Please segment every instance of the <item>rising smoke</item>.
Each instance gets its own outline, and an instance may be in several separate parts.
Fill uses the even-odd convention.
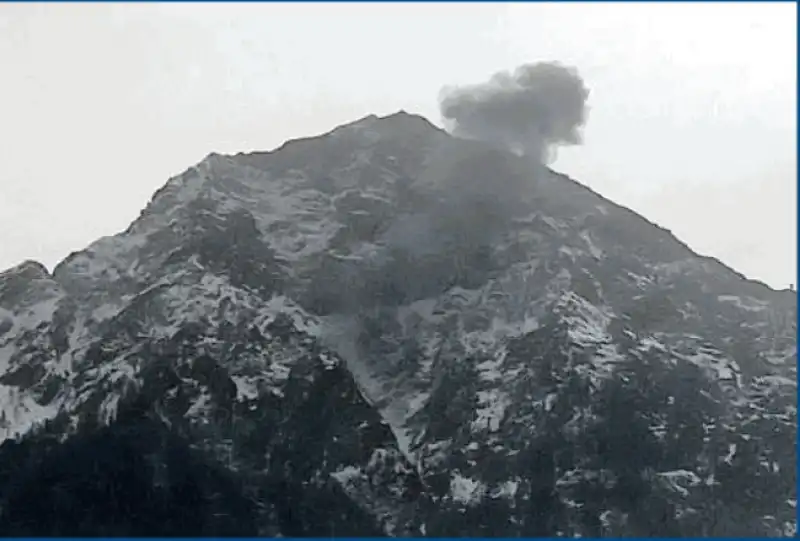
[[[449,130],[456,136],[489,142],[541,162],[547,161],[549,150],[559,145],[579,144],[581,140],[580,129],[586,120],[588,91],[576,70],[557,63],[536,63],[519,66],[513,73],[503,72],[496,73],[487,82],[461,87],[443,88],[440,98],[440,112]]]
[[[581,143],[580,130],[586,118],[588,92],[576,71],[554,63],[522,65],[512,73],[497,73],[483,84],[442,90],[440,106],[446,125],[454,135],[491,144],[474,144],[448,139],[429,159],[421,175],[419,198],[413,209],[406,209],[382,227],[374,243],[381,248],[357,264],[333,259],[324,275],[308,289],[310,300],[305,303],[319,313],[342,312],[362,316],[378,308],[384,309],[435,296],[455,286],[471,289],[484,285],[497,267],[495,250],[515,217],[530,214],[530,194],[534,192],[535,174],[548,156],[548,151],[559,145]],[[507,154],[508,149],[526,159],[515,159]]]

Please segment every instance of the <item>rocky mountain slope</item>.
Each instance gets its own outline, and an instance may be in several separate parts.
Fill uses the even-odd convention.
[[[69,256],[51,272],[29,261],[0,275],[0,532],[15,535],[607,536],[794,535],[796,524],[796,294],[748,280],[715,260],[699,256],[665,230],[558,173],[484,144],[453,138],[416,115],[365,118],[318,137],[293,141],[272,152],[209,157],[165,185],[128,229]]]

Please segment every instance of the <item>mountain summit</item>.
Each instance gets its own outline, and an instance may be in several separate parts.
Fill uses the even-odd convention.
[[[452,137],[421,117],[402,112],[382,118],[370,116],[317,137],[290,141],[274,151],[226,156],[214,154],[165,184],[129,228],[70,255],[51,272],[30,261],[0,274],[0,529],[8,535],[465,536],[790,536],[796,531],[796,293],[771,289],[691,250],[668,231],[542,165],[485,143]]]

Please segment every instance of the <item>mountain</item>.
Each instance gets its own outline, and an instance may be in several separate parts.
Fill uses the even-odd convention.
[[[418,116],[401,112],[385,117],[370,116],[317,137],[288,142],[274,151],[226,156],[215,154],[166,183],[127,230],[70,255],[52,271],[29,261],[0,274],[0,531],[8,535],[473,536],[791,536],[796,530],[797,297],[794,291],[775,291],[693,251],[672,234],[560,173],[485,144],[452,137]]]

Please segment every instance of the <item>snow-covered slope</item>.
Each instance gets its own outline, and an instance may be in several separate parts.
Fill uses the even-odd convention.
[[[0,394],[2,439],[22,438],[31,449],[41,449],[46,435],[64,443],[125,424],[135,410],[235,477],[245,500],[254,504],[252,532],[291,535],[788,535],[795,531],[796,294],[748,280],[717,261],[697,255],[668,232],[564,176],[480,143],[454,139],[418,116],[400,113],[382,118],[368,117],[318,137],[289,142],[272,152],[230,156],[212,155],[166,184],[125,232],[101,239],[60,263],[51,275],[39,264],[28,262],[0,275]],[[18,533],[55,532],[26,526],[5,515]],[[4,490],[5,509],[21,505],[19,494]]]

